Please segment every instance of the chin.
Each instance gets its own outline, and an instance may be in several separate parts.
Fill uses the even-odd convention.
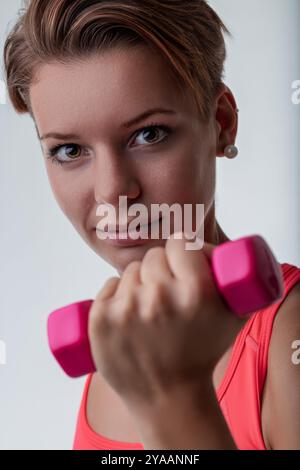
[[[110,245],[104,241],[99,240],[96,236],[89,244],[95,253],[96,253],[105,261],[118,271],[119,275],[121,275],[129,264],[134,261],[142,261],[147,251],[151,248],[157,246],[165,246],[167,240],[161,239],[157,239],[149,240],[144,244],[133,246],[114,246]]]
[[[165,246],[165,240],[154,240],[146,245],[135,246],[130,248],[126,247],[119,247],[116,251],[115,255],[108,261],[118,272],[121,275],[129,264],[134,261],[142,261],[147,251],[151,248],[155,246]]]

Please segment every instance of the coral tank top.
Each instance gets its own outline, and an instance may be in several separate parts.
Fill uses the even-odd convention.
[[[237,336],[234,343],[224,377],[216,393],[217,398],[225,419],[238,449],[243,450],[267,450],[263,437],[261,422],[261,398],[267,371],[268,352],[274,318],[282,302],[294,285],[300,281],[300,268],[283,262],[281,266],[285,287],[283,299],[267,308],[254,312]],[[93,374],[89,374],[86,380],[79,410],[73,445],[73,450],[144,450],[142,443],[123,442],[110,439],[93,431],[87,420],[86,409],[88,391]]]

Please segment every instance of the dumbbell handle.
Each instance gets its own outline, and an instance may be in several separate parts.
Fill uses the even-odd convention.
[[[262,237],[258,235],[248,236],[235,241],[226,242],[214,248],[210,263],[213,277],[217,288],[224,301],[233,313],[241,317],[266,307],[282,299],[284,289],[282,273],[281,269],[268,245]],[[96,371],[91,353],[88,335],[88,316],[93,300],[86,300],[68,305],[52,312],[48,317],[47,328],[49,346],[54,356],[65,372],[72,377],[77,377]]]

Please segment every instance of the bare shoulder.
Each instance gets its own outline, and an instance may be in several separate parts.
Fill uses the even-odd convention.
[[[295,361],[295,346],[300,344],[300,281],[291,290],[280,307],[274,320],[269,350],[268,365],[268,371],[266,384],[267,390],[265,395],[267,414],[266,429],[267,439],[271,449],[300,449],[300,364]]]

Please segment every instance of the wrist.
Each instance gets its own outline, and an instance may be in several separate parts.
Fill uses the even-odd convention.
[[[207,407],[207,403],[217,403],[217,400],[213,384],[212,376],[201,380],[185,382],[179,382],[162,390],[155,395],[155,398],[148,402],[135,400],[130,407],[133,414],[138,417],[146,419],[148,422],[151,421],[161,420],[164,415],[168,414],[170,410],[176,409],[176,413],[184,409],[189,410],[197,408],[200,412],[203,406],[203,412]],[[181,405],[178,410],[179,403]]]
[[[212,381],[208,381],[193,385],[188,387],[184,386],[179,386],[160,396],[155,405],[135,415],[137,424],[145,449],[237,449],[223,416],[222,412],[219,406]]]

